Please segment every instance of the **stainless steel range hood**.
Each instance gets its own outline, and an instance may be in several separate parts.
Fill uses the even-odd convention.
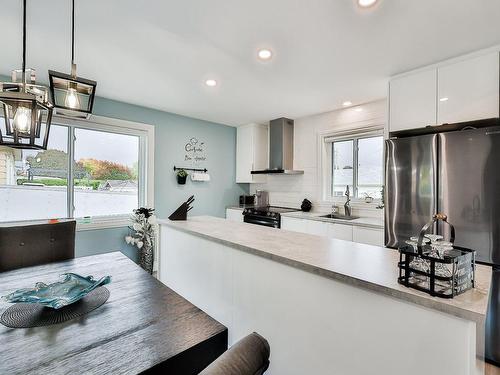
[[[294,126],[294,121],[286,118],[281,118],[270,121],[269,130],[269,168],[264,170],[257,170],[250,172],[253,174],[303,174],[305,171],[293,170],[293,148]]]

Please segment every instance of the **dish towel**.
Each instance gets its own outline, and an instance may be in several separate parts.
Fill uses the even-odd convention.
[[[205,182],[210,181],[210,175],[207,173],[192,173],[191,176],[191,180],[194,181],[201,181]]]

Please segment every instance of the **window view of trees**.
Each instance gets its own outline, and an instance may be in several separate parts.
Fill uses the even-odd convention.
[[[26,161],[28,165],[27,171],[27,175],[23,176],[23,172],[19,171],[21,175],[17,180],[17,185],[22,185],[28,183],[38,183],[48,186],[67,186],[67,178],[68,154],[60,150],[51,149],[39,152],[35,155],[27,156]],[[132,168],[128,166],[106,160],[99,160],[91,158],[87,158],[75,161],[74,168],[75,186],[90,187],[94,190],[105,187],[101,183],[106,180],[137,180],[137,162]]]
[[[0,222],[33,219],[119,215],[128,215],[139,206],[139,136],[86,129],[74,128],[74,139],[67,126],[52,124],[47,151],[23,150],[0,146],[0,208]],[[68,196],[68,183],[70,167],[73,177],[73,195]],[[68,143],[73,138],[74,161],[70,163]],[[68,198],[74,200],[69,203]]]

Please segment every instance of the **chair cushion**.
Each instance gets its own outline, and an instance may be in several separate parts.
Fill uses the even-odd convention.
[[[267,370],[269,366],[270,346],[266,339],[254,332],[236,343],[216,360],[200,373],[200,375],[262,375]]]
[[[20,225],[4,227],[0,227],[0,272],[8,271],[13,269],[32,266],[65,260],[74,258],[75,240],[75,230],[76,224],[74,220],[50,224]]]

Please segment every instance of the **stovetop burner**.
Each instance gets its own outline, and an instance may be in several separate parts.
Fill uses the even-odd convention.
[[[292,212],[300,211],[301,210],[296,208],[292,208],[273,206],[266,206],[264,207],[260,207],[246,208],[245,211],[249,210],[248,211],[254,214],[261,214],[259,213],[267,214],[268,212],[273,213],[279,213],[277,214]]]

